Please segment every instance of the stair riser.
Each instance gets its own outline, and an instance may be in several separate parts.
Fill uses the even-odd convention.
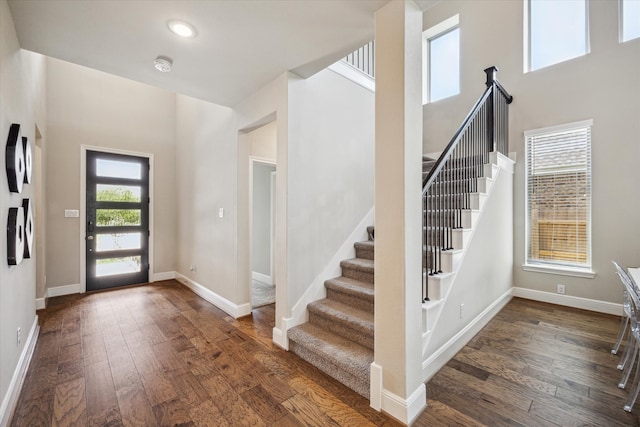
[[[356,257],[359,258],[371,260],[374,260],[374,251],[364,249],[356,248]]]
[[[326,293],[328,299],[331,299],[361,310],[371,313],[374,313],[374,302],[371,300],[360,298],[354,295],[344,293],[336,291],[332,289],[327,288]]]
[[[369,381],[370,379],[370,372],[364,373],[357,377],[328,362],[323,358],[314,353],[308,349],[300,345],[294,341],[289,341],[289,349],[295,354],[312,365],[316,367],[326,374],[330,376],[353,390],[367,399],[369,399],[370,391]]]
[[[362,281],[368,283],[374,283],[374,274],[372,273],[362,271],[349,268],[342,267],[342,276]]]
[[[352,329],[343,319],[327,318],[316,313],[309,311],[309,322],[326,330],[329,330],[337,335],[341,336],[370,349],[373,350],[374,341],[373,330],[369,331],[364,331]]]

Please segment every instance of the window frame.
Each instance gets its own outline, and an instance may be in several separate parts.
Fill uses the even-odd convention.
[[[524,11],[523,15],[524,19],[523,26],[523,53],[523,72],[526,73],[537,71],[569,61],[586,56],[590,53],[590,30],[589,7],[589,0],[584,0],[585,10],[585,50],[584,54],[569,58],[564,59],[558,62],[553,63],[533,69],[532,68],[531,23],[531,4],[532,0],[526,0],[523,2],[524,6]]]
[[[433,101],[431,99],[431,74],[430,51],[430,45],[431,41],[447,34],[457,29],[460,30],[459,17],[458,13],[423,31],[422,43],[423,51],[423,105],[447,99],[460,94],[461,90],[460,72],[462,68],[461,65],[462,56],[460,50],[460,41],[458,47],[459,70],[458,93]]]
[[[547,273],[587,278],[592,278],[596,275],[593,270],[592,231],[592,210],[593,200],[592,195],[593,191],[592,180],[592,158],[591,154],[592,140],[591,133],[593,126],[593,119],[531,130],[524,132],[525,158],[525,240],[523,269],[527,271]],[[589,128],[588,149],[589,153],[587,169],[589,185],[588,192],[588,203],[586,215],[587,259],[583,265],[574,265],[551,261],[529,259],[530,253],[530,243],[532,238],[530,212],[530,190],[529,186],[530,176],[529,138],[579,130]]]

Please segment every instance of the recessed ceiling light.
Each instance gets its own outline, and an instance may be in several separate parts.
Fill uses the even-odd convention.
[[[169,72],[171,71],[173,63],[172,59],[168,57],[164,56],[158,56],[154,61],[154,67],[158,70],[164,73]]]
[[[168,25],[169,29],[175,34],[181,37],[188,38],[194,38],[197,34],[195,28],[190,24],[184,21],[178,20],[169,20]]]

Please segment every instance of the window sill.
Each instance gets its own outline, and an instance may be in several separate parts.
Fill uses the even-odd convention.
[[[524,264],[522,266],[525,271],[560,275],[577,277],[586,278],[594,278],[596,274],[595,272],[589,269],[581,269],[568,267],[543,265]]]

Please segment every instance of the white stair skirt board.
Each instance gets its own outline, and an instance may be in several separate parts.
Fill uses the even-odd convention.
[[[293,306],[290,318],[284,319],[283,325],[287,328],[282,332],[286,333],[289,329],[302,324],[308,321],[307,305],[312,302],[326,297],[326,289],[324,285],[325,281],[341,275],[340,261],[355,257],[354,243],[368,239],[368,235],[366,230],[367,226],[374,223],[375,208],[372,208],[360,222],[339,248],[323,270],[313,281],[309,286],[301,298]]]
[[[188,287],[195,293],[236,319],[237,318],[251,314],[251,304],[247,302],[243,304],[238,305],[219,295],[200,284],[177,272],[176,273],[176,280]]]
[[[422,368],[423,372],[423,381],[428,381],[452,358],[511,300],[512,294],[512,289],[509,289],[468,324],[423,362]]]
[[[10,383],[6,394],[3,399],[0,408],[0,426],[7,426],[10,421],[21,391],[30,361],[34,352],[39,333],[38,316],[36,315],[18,362]]]
[[[522,298],[559,305],[575,308],[620,316],[622,316],[623,312],[622,304],[613,303],[604,301],[596,300],[573,296],[541,291],[518,287],[513,287],[513,296]]]

